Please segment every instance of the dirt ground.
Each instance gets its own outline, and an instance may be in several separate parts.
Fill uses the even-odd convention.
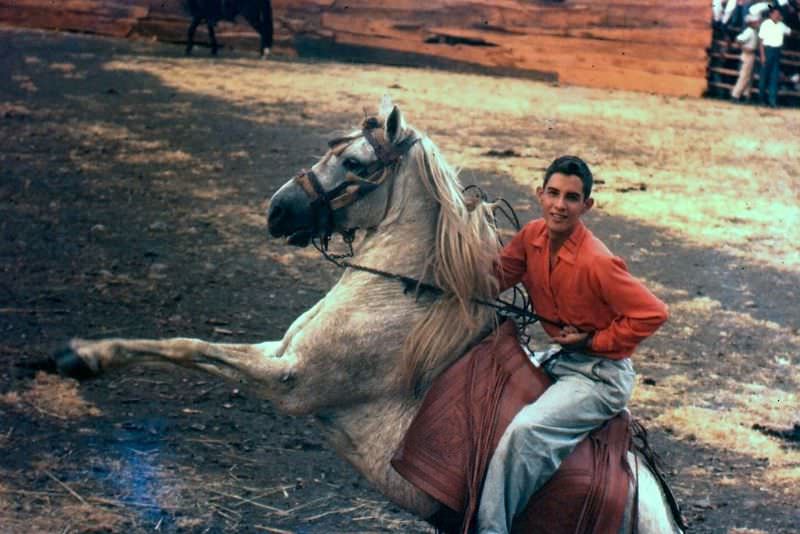
[[[312,251],[294,249],[267,237],[263,213],[268,198],[283,182],[321,155],[332,132],[357,124],[364,105],[372,109],[383,92],[391,92],[412,123],[425,129],[462,170],[462,179],[510,200],[524,220],[535,215],[530,192],[547,161],[565,151],[586,155],[598,174],[597,205],[588,223],[671,306],[672,320],[635,355],[640,380],[630,409],[646,422],[694,533],[790,533],[800,531],[800,372],[800,259],[798,255],[800,183],[796,168],[800,111],[769,111],[717,102],[555,86],[533,82],[407,69],[277,60],[262,62],[247,54],[184,58],[180,47],[0,28],[0,508],[0,532],[431,532],[427,526],[387,502],[324,444],[310,418],[289,418],[237,387],[184,369],[135,368],[83,383],[31,371],[28,365],[51,354],[71,337],[195,337],[221,341],[254,342],[280,338],[293,319],[324,295],[338,274]]]

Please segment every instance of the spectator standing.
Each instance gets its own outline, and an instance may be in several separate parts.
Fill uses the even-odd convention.
[[[737,0],[732,13],[729,23],[729,27],[736,30],[737,33],[742,31],[746,25],[746,15],[748,14],[750,2],[747,0]]]
[[[761,66],[759,84],[759,95],[763,102],[773,108],[777,106],[777,97],[780,75],[780,64],[781,50],[785,36],[791,34],[791,29],[783,23],[781,11],[775,6],[770,6],[768,18],[762,23],[759,30]]]
[[[716,29],[722,29],[723,5],[723,0],[712,0],[712,27]]]
[[[724,10],[722,14],[722,26],[727,27],[731,21],[737,6],[738,2],[737,0],[727,0],[725,4]]]
[[[759,42],[758,31],[760,23],[760,18],[752,15],[747,15],[746,20],[747,26],[742,32],[737,35],[736,40],[741,47],[739,76],[736,83],[731,93],[731,98],[735,101],[741,101],[743,93],[745,96],[745,100],[749,100],[751,90],[753,69]]]

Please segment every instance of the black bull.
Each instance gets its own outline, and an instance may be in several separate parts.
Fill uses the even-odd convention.
[[[191,54],[194,43],[194,35],[197,27],[201,22],[206,21],[211,47],[211,54],[216,55],[218,48],[214,28],[220,20],[233,21],[239,14],[260,34],[260,53],[263,58],[269,54],[273,40],[273,24],[271,0],[185,0],[184,6],[190,14],[192,18],[188,31],[188,40],[186,50],[187,55]]]

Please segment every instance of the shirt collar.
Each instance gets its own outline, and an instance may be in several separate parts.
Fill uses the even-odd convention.
[[[571,264],[575,263],[578,252],[587,232],[585,225],[579,220],[570,236],[560,249],[558,255],[559,259],[564,260]],[[531,238],[531,245],[538,248],[543,248],[548,246],[549,238],[546,225],[542,225],[542,229],[535,235]]]

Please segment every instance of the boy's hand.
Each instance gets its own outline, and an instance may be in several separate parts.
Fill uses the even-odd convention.
[[[567,325],[561,329],[559,335],[553,337],[554,341],[563,347],[568,350],[575,350],[584,349],[591,344],[591,334],[587,332],[581,332],[575,327],[571,325]]]

